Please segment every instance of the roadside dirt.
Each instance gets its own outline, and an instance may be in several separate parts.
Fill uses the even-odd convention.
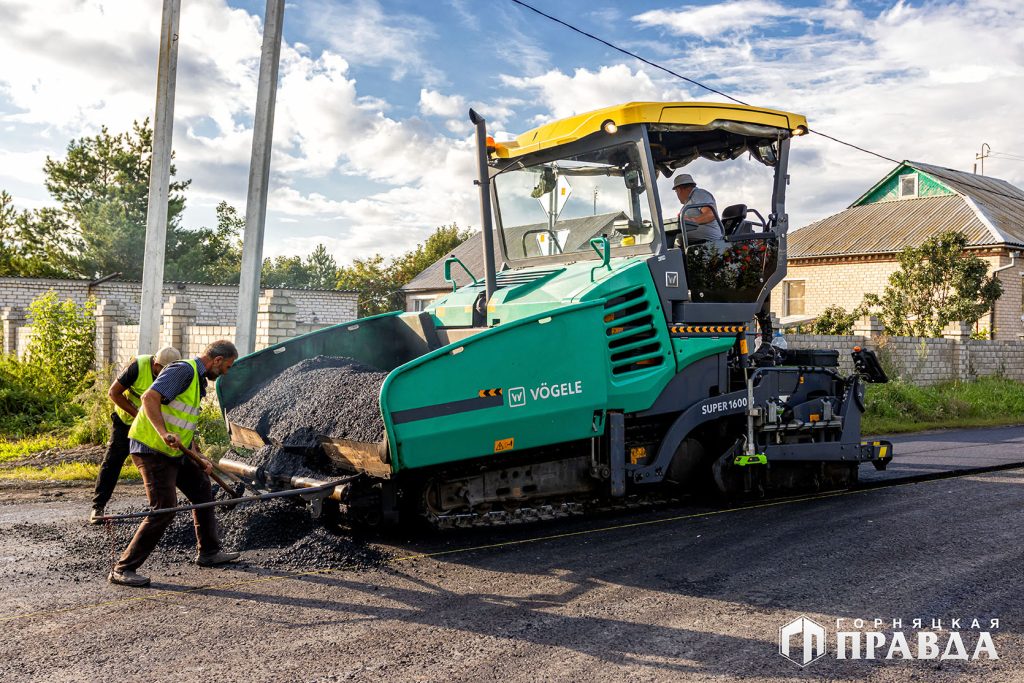
[[[54,448],[34,453],[24,458],[0,463],[0,478],[2,478],[2,470],[12,469],[25,466],[41,468],[68,463],[100,464],[106,451],[106,446],[100,445],[83,445],[70,448]]]

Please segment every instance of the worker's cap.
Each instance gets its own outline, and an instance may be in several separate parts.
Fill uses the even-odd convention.
[[[179,361],[182,358],[180,353],[175,347],[163,347],[154,356],[154,361],[158,364],[165,367],[172,363]]]
[[[681,186],[696,185],[695,181],[690,174],[685,173],[681,173],[674,178],[673,185],[673,189]]]

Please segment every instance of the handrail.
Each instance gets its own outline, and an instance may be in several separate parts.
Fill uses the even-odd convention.
[[[474,285],[479,284],[479,281],[462,261],[458,257],[451,255],[446,260],[444,264],[444,280],[451,283],[453,288],[453,292],[457,291],[457,286],[454,279],[451,274],[451,267],[452,263],[457,263],[472,280]]]

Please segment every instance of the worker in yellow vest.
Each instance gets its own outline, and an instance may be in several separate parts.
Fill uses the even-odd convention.
[[[150,507],[156,510],[175,507],[178,489],[195,505],[213,500],[209,474],[213,464],[201,457],[198,463],[184,454],[182,448],[190,448],[194,437],[208,380],[226,374],[238,355],[236,347],[229,340],[218,340],[209,345],[201,356],[169,365],[142,396],[140,412],[129,430],[129,449],[133,461],[141,473]],[[144,518],[129,544],[108,576],[110,583],[136,587],[149,585],[150,579],[135,572],[155,548],[175,513],[165,513]],[[204,567],[233,562],[241,555],[236,552],[226,552],[221,549],[213,507],[193,511],[197,540],[197,564]]]
[[[118,481],[122,467],[129,457],[129,428],[141,405],[141,396],[152,384],[163,368],[179,360],[181,356],[177,348],[165,347],[153,355],[141,355],[131,360],[109,387],[108,396],[115,407],[111,417],[110,440],[97,477],[89,520],[90,524],[99,524]]]

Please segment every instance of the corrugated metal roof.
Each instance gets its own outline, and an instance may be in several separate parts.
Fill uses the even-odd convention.
[[[585,244],[590,238],[607,231],[610,223],[624,214],[616,212],[559,221],[557,225],[559,229],[570,231],[569,244],[574,245]],[[447,255],[426,268],[401,289],[409,293],[450,289],[452,285],[444,280],[444,265]],[[481,281],[484,277],[483,237],[481,232],[477,232],[450,253],[455,256]],[[538,223],[510,228],[507,234],[510,239],[519,239],[527,231],[546,227],[547,223]],[[495,240],[494,253],[496,266],[500,269],[502,264],[500,248]],[[468,281],[463,273],[457,268],[452,272],[458,282]]]
[[[896,253],[909,246],[918,246],[930,237],[949,229],[963,231],[971,246],[1007,245],[1017,247],[1024,246],[1024,191],[1005,181],[923,163],[908,161],[898,167],[893,174],[905,166],[912,167],[947,185],[956,195],[903,199],[855,206],[790,233],[788,241],[788,258],[794,258],[856,254]]]
[[[908,162],[908,164],[944,183],[959,194],[971,198],[997,233],[995,237],[996,243],[1004,243],[1014,245],[1024,245],[1024,191],[1004,180],[917,162]]]

